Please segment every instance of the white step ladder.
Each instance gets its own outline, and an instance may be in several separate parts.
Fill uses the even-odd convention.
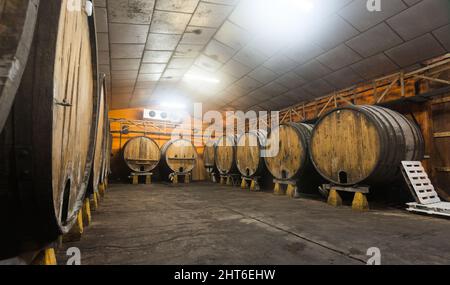
[[[409,188],[416,202],[411,203],[407,203],[408,206],[407,211],[414,212],[424,213],[432,215],[438,215],[450,217],[450,203],[441,201],[432,184],[420,161],[402,161],[402,173]]]

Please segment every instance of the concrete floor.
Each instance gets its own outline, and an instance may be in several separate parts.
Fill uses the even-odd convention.
[[[82,264],[251,264],[259,265],[274,264],[364,264],[370,258],[366,254],[368,248],[377,247],[381,250],[381,264],[450,264],[450,220],[417,215],[394,209],[373,210],[365,213],[353,212],[350,207],[334,208],[319,200],[305,199],[294,200],[269,193],[255,193],[215,184],[199,183],[186,186],[176,186],[157,184],[149,186],[111,185],[98,211],[93,214],[93,222],[79,242],[63,244],[65,248],[76,246],[81,250]],[[65,262],[64,247],[58,254],[60,264]]]

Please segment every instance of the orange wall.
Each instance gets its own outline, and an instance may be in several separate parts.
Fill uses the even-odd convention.
[[[112,180],[120,180],[122,182],[126,182],[130,171],[123,162],[122,151],[123,147],[129,139],[140,136],[146,136],[154,140],[161,147],[170,140],[171,136],[170,135],[174,128],[168,127],[159,129],[154,127],[146,127],[125,123],[114,122],[114,119],[138,120],[143,121],[143,108],[134,108],[132,109],[114,110],[109,112],[110,123],[113,140],[112,141],[112,157],[111,162],[112,176]],[[201,181],[206,179],[206,171],[203,164],[203,146],[199,147],[196,147],[199,159],[198,158],[197,165],[193,171],[193,181]],[[119,133],[123,125],[127,125],[129,129],[130,133],[126,135]],[[157,133],[162,133],[160,134],[153,134],[150,132]],[[131,133],[133,132],[143,132],[141,133]]]

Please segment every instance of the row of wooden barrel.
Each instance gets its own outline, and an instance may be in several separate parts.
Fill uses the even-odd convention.
[[[238,173],[245,177],[261,176],[266,168],[274,178],[280,180],[302,180],[312,176],[317,172],[325,179],[334,184],[346,186],[360,184],[374,185],[389,183],[399,175],[401,161],[423,160],[424,154],[424,140],[418,127],[406,117],[394,111],[379,106],[349,106],[332,110],[320,118],[315,126],[298,123],[285,123],[267,133],[260,131],[254,131],[238,136],[224,136],[206,145],[204,159],[206,168],[216,168],[219,173],[223,175]]]
[[[149,173],[159,166],[164,179],[168,179],[168,175],[172,173],[188,173],[192,171],[196,165],[198,156],[196,149],[192,143],[193,142],[183,139],[174,139],[167,142],[160,149],[157,143],[149,137],[142,136],[129,139],[123,148],[123,157],[125,162],[130,170],[136,173]]]
[[[0,78],[0,200],[0,226],[2,230],[0,237],[0,259],[38,249],[69,231],[75,223],[84,201],[99,190],[100,185],[106,185],[108,176],[111,141],[109,134],[108,113],[105,78],[98,73],[95,22],[84,9],[85,1],[54,1],[20,0],[2,2],[2,11],[0,15],[0,58],[6,60],[7,81]]]

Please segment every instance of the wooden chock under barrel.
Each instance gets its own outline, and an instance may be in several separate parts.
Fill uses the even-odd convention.
[[[274,194],[277,195],[286,195],[286,191],[280,183],[276,182],[274,188]]]
[[[332,188],[329,193],[328,200],[327,202],[329,205],[337,207],[342,206],[342,199],[340,195],[336,189],[334,188]]]
[[[34,260],[33,259],[32,265],[57,265],[56,255],[55,253],[55,249],[50,247],[51,248],[47,248],[41,251]]]
[[[76,221],[71,229],[67,234],[63,236],[63,242],[68,242],[79,241],[84,231],[83,222],[83,216],[82,211],[79,211],[78,215],[77,216]]]
[[[258,191],[260,190],[259,183],[258,185],[257,180],[252,180],[250,184],[250,190],[253,191]]]
[[[98,196],[96,192],[94,192],[90,197],[89,199],[90,203],[90,210],[92,211],[96,211],[98,208]]]
[[[247,182],[245,178],[242,178],[241,187],[241,189],[247,189],[248,187],[248,186]]]
[[[233,181],[231,176],[229,175],[226,179],[226,185],[231,186],[233,185]]]
[[[358,211],[367,211],[369,210],[369,206],[367,198],[365,194],[361,192],[357,192],[354,194],[354,198],[352,204],[352,209]]]
[[[91,222],[92,217],[90,207],[90,199],[88,198],[86,198],[83,203],[82,211],[83,219],[83,223],[85,226],[89,226]]]
[[[299,197],[298,195],[297,186],[290,184],[287,186],[286,195],[289,197],[295,199],[293,198],[297,198]]]
[[[105,185],[101,183],[101,184],[98,185],[98,191],[101,197],[104,197],[105,195]]]

